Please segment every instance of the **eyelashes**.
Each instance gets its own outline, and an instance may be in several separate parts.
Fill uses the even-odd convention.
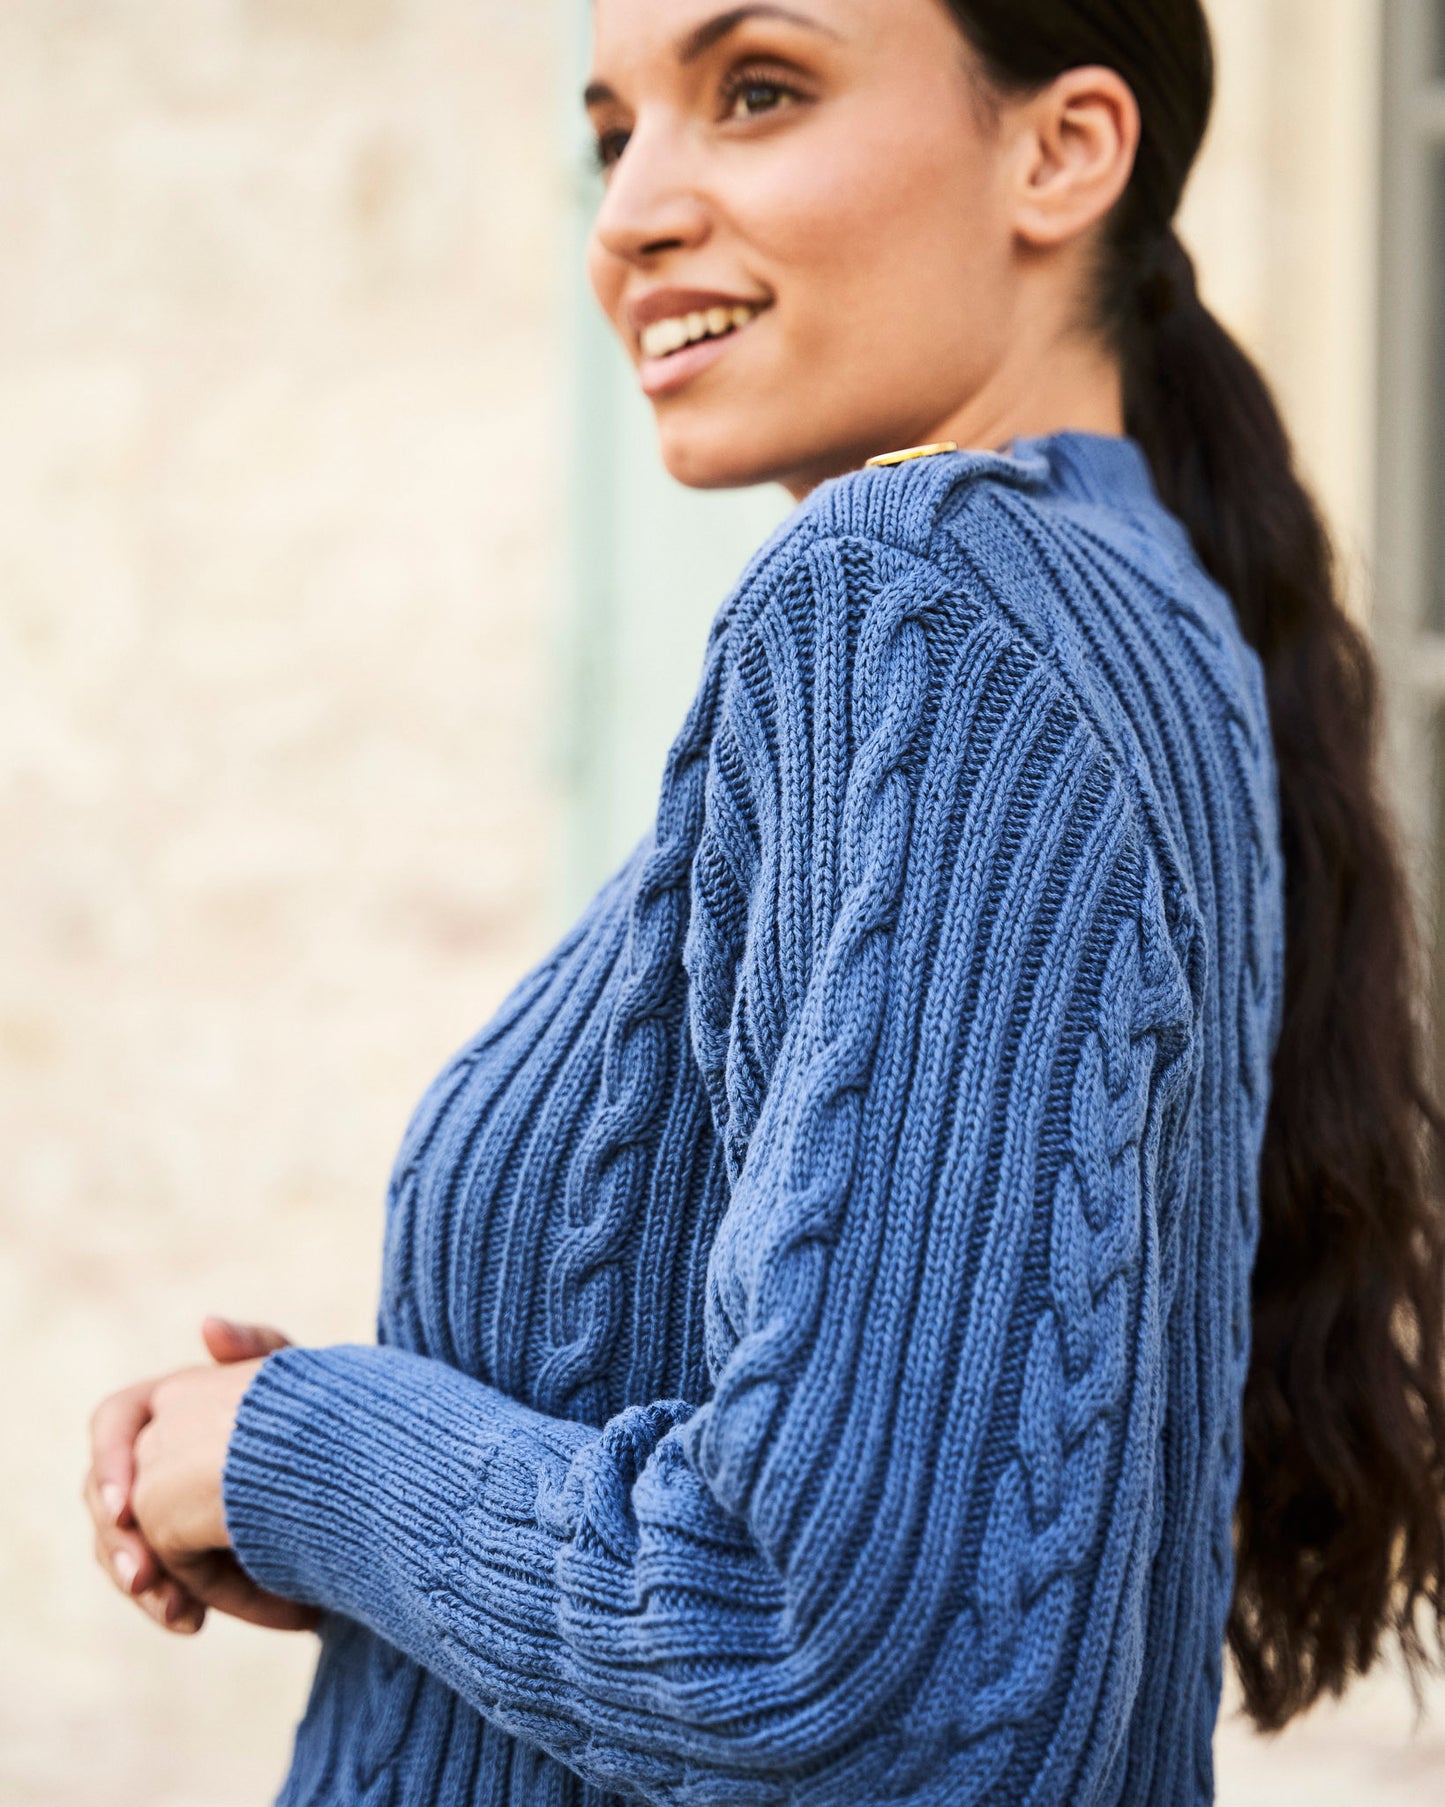
[[[718,98],[722,119],[751,119],[782,110],[789,105],[806,99],[805,95],[794,83],[779,76],[772,65],[741,65],[728,74],[721,86]],[[589,161],[595,171],[605,173],[617,163],[626,148],[630,133],[620,128],[597,134],[590,151]],[[755,111],[736,113],[737,104],[747,96],[772,98],[770,104],[765,103]]]
[[[731,116],[738,100],[748,93],[766,92],[785,97],[790,100],[799,100],[804,97],[792,83],[780,79],[769,66],[745,65],[730,73],[724,83],[721,96],[727,116]],[[777,111],[777,106],[763,108],[764,112]]]

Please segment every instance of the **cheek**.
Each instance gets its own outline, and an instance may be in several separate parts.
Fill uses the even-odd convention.
[[[842,344],[856,342],[884,361],[909,356],[910,320],[916,319],[937,352],[936,322],[941,309],[961,320],[999,290],[999,268],[1009,243],[1002,213],[991,194],[988,168],[965,132],[951,122],[914,136],[839,117],[837,127],[807,143],[800,133],[795,151],[759,167],[757,181],[737,197],[747,239],[762,254],[767,274],[775,281],[790,337],[800,355],[835,358]]]

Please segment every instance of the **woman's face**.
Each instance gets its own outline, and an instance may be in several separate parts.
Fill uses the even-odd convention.
[[[586,97],[607,187],[588,245],[589,278],[655,409],[664,461],[675,478],[697,488],[781,481],[797,496],[873,454],[935,439],[1003,365],[1019,296],[1021,260],[1012,223],[1018,163],[973,80],[972,53],[942,0],[791,0],[777,6],[709,0],[595,0],[593,77]]]

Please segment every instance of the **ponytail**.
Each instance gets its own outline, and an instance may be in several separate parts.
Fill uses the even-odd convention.
[[[1236,1513],[1236,1583],[1227,1633],[1252,1719],[1269,1730],[1372,1665],[1385,1633],[1399,1638],[1414,1683],[1425,1660],[1416,1617],[1421,1603],[1445,1627],[1445,1234],[1439,1200],[1445,1125],[1426,1076],[1426,1038],[1415,1001],[1427,994],[1402,863],[1377,784],[1380,689],[1370,646],[1341,606],[1329,541],[1316,506],[1296,475],[1288,436],[1261,373],[1200,300],[1189,255],[1172,231],[1135,267],[1135,316],[1123,338],[1127,428],[1146,450],[1162,500],[1186,525],[1202,563],[1232,599],[1244,636],[1263,661],[1279,778],[1286,874],[1286,1000],[1263,1148],[1259,1245],[1253,1277],[1252,1355],[1244,1403],[1243,1472]]]

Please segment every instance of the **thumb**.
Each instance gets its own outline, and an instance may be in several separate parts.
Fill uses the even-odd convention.
[[[231,1363],[252,1359],[291,1344],[291,1339],[279,1330],[269,1326],[235,1323],[216,1315],[210,1315],[202,1320],[201,1333],[207,1349],[217,1363]]]

